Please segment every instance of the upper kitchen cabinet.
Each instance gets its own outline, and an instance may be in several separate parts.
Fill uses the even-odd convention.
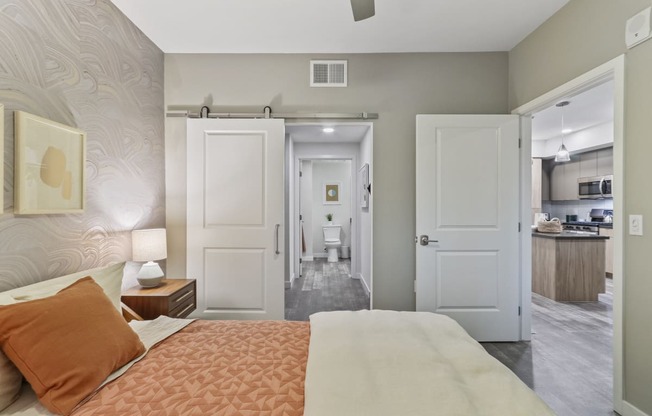
[[[560,163],[553,163],[550,176],[550,199],[554,201],[574,200],[578,200],[577,180],[580,176],[580,159],[576,156],[572,158],[570,162]]]
[[[542,169],[542,159],[538,158],[532,158],[532,200],[531,202],[532,206],[532,210],[535,210],[536,212],[540,212],[542,208],[542,201],[543,197],[542,192],[542,178],[543,174]]]
[[[597,167],[596,176],[613,175],[613,146],[608,148],[602,149],[597,151]]]
[[[588,152],[577,155],[579,159],[580,163],[580,172],[579,176],[580,178],[597,176],[597,152]]]
[[[600,150],[583,153],[579,155],[580,159],[580,177],[590,177],[612,175],[613,173],[613,147],[609,147]]]
[[[560,163],[556,163],[552,160],[546,160],[543,164],[544,178],[547,165],[550,173],[550,200],[559,201],[578,200],[578,178],[592,177],[609,175],[613,175],[613,147],[573,155],[570,162]]]

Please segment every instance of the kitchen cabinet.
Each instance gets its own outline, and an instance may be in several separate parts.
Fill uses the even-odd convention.
[[[531,203],[533,212],[541,212],[542,206],[542,159],[534,158],[532,161],[532,199]]]
[[[607,276],[612,277],[613,275],[613,269],[614,247],[613,238],[614,234],[612,228],[606,228],[601,226],[599,229],[599,235],[606,236],[610,238],[605,242],[605,272]]]
[[[596,176],[613,175],[613,147],[608,147],[610,148],[602,149],[597,151],[597,163]]]
[[[578,155],[580,160],[580,178],[597,176],[597,152],[587,152]]]
[[[555,201],[574,200],[578,200],[577,191],[577,180],[580,176],[580,161],[578,157],[574,157],[570,162],[560,163],[556,163],[551,170],[550,183],[550,192],[551,200]]]
[[[593,177],[598,176],[613,175],[613,147],[603,149],[579,154],[580,162],[580,177]]]
[[[558,163],[551,161],[550,176],[550,199],[554,201],[578,200],[577,178],[613,175],[613,147],[603,149],[573,155],[570,162]]]
[[[551,234],[532,232],[532,291],[555,301],[598,301],[598,293],[605,293],[605,241],[610,241],[603,236],[574,234],[565,232],[558,234]]]

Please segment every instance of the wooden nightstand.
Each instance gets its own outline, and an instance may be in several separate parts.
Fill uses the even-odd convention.
[[[121,301],[140,315],[143,319],[148,320],[154,319],[161,315],[165,315],[174,318],[183,318],[187,316],[196,309],[196,281],[193,279],[164,279],[159,287],[151,288],[144,288],[140,286],[135,286],[122,293],[121,297]]]

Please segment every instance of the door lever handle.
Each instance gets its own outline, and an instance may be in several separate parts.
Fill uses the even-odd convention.
[[[428,235],[422,235],[418,237],[419,241],[419,242],[422,246],[426,246],[430,243],[438,243],[438,240],[430,240]]]

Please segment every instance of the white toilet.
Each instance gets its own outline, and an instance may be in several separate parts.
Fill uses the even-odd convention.
[[[328,262],[338,262],[338,250],[341,245],[340,236],[341,225],[329,225],[325,224],[327,225],[323,225],[323,233],[325,245],[328,253]]]

